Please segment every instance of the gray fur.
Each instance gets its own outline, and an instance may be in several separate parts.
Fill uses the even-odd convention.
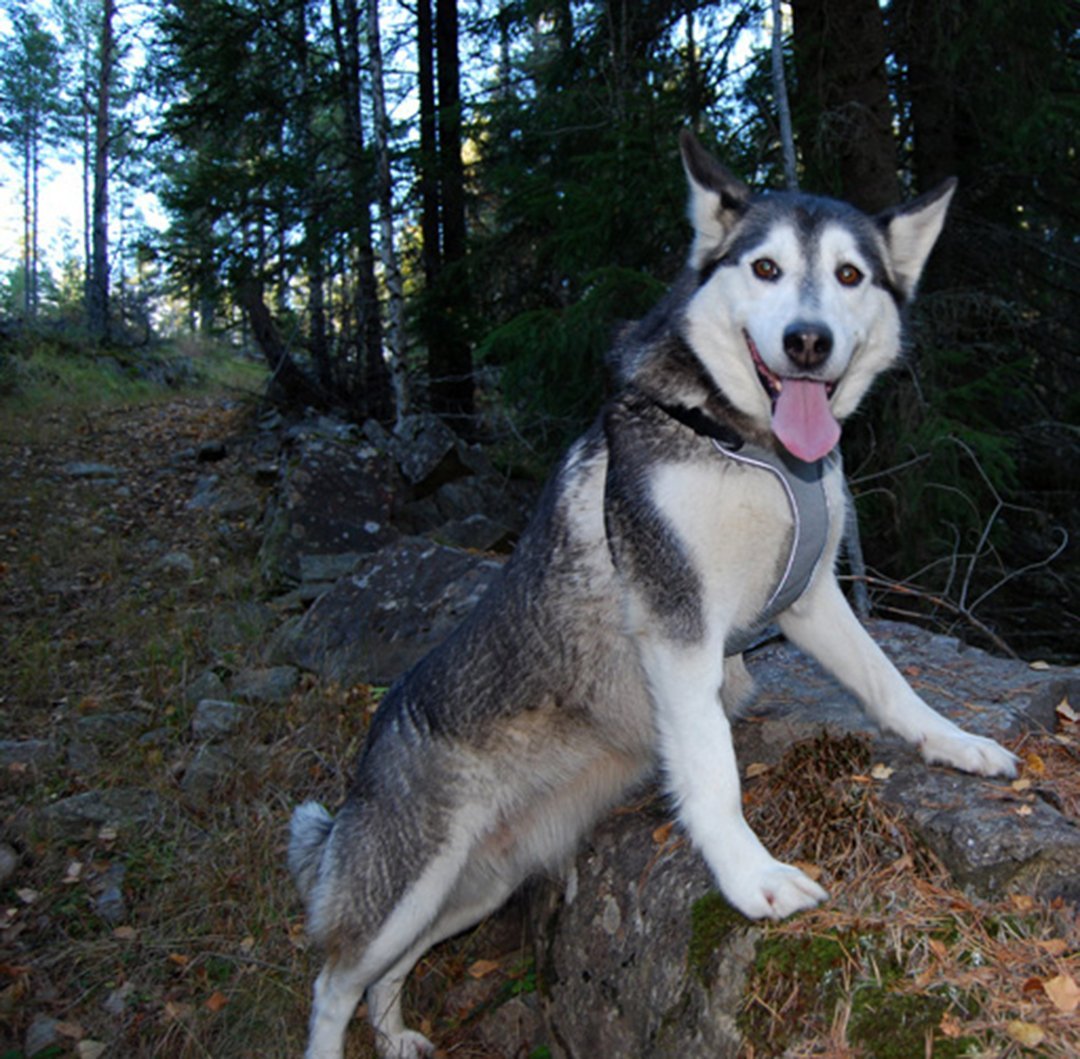
[[[734,714],[751,688],[741,656],[724,657],[735,637],[759,625],[790,550],[793,515],[772,473],[717,455],[710,433],[778,450],[746,334],[802,318],[797,292],[788,320],[755,319],[740,295],[752,253],[768,240],[789,254],[794,241],[774,242],[780,228],[803,239],[794,262],[824,291],[834,279],[833,266],[819,262],[817,244],[851,247],[872,283],[857,299],[834,294],[828,323],[864,337],[825,363],[818,374],[849,410],[899,354],[899,309],[884,287],[911,290],[944,216],[940,205],[874,222],[845,206],[805,196],[754,197],[691,139],[682,140],[696,234],[690,265],[658,308],[620,338],[616,353],[621,389],[557,468],[512,559],[466,622],[391,688],[375,716],[346,801],[334,820],[311,802],[294,813],[288,862],[307,905],[308,928],[328,958],[315,986],[308,1059],[341,1059],[346,1024],[365,991],[380,1056],[411,1059],[431,1053],[431,1043],[403,1025],[400,1007],[401,982],[426,948],[482,919],[533,872],[558,869],[597,818],[659,767],[684,824],[728,899],[748,916],[785,916],[828,896],[797,869],[774,861],[741,820],[738,777],[725,713]],[[824,554],[803,596],[777,617],[782,628],[854,689],[873,718],[922,747],[925,756],[977,771],[1008,772],[1012,759],[994,744],[965,734],[922,704],[861,630],[837,589],[832,569],[846,513],[838,459],[821,468],[828,534]],[[780,378],[808,382],[781,363]],[[760,350],[775,365],[782,352],[770,347]],[[724,262],[704,277],[702,263]]]

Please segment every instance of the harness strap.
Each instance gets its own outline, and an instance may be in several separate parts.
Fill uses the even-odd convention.
[[[828,510],[823,482],[824,474],[840,460],[837,449],[821,460],[809,463],[746,443],[737,451],[726,447],[715,438],[711,440],[717,452],[731,460],[767,471],[773,475],[782,487],[792,515],[793,524],[791,545],[782,574],[762,611],[755,620],[753,629],[728,641],[725,653],[737,654],[748,647],[757,632],[798,599],[808,586],[824,551],[828,532]]]

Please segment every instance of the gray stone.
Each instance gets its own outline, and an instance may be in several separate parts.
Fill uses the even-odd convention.
[[[61,1045],[63,1037],[60,1031],[60,1020],[41,1014],[34,1017],[27,1030],[24,1040],[24,1051],[27,1059],[31,1059],[50,1048]]]
[[[206,699],[198,703],[192,719],[192,735],[198,739],[210,739],[219,738],[233,733],[255,714],[252,708],[231,701]]]
[[[260,556],[262,578],[273,588],[289,587],[301,581],[300,557],[347,553],[370,554],[400,535],[390,522],[396,475],[388,458],[322,439],[303,441],[297,454],[291,460],[268,516]]]
[[[20,857],[12,847],[6,843],[0,843],[0,885],[4,884],[13,877],[19,866],[20,862]]]
[[[9,768],[14,765],[27,765],[43,767],[53,764],[56,760],[59,752],[55,744],[47,740],[29,739],[25,740],[0,740],[0,767]]]
[[[82,716],[76,719],[74,727],[77,738],[103,745],[115,745],[132,736],[147,726],[147,717],[142,713],[134,711]]]
[[[236,674],[229,682],[230,694],[235,697],[261,703],[284,703],[289,699],[299,685],[299,672],[293,665],[280,665],[267,668],[256,668],[244,670]]]
[[[156,569],[166,574],[181,577],[193,577],[196,569],[194,560],[187,553],[180,551],[172,551],[163,556],[154,564]]]
[[[480,551],[496,551],[508,549],[514,535],[509,527],[482,514],[476,514],[464,519],[456,520],[447,523],[432,532],[430,536],[439,543],[458,548]]]
[[[115,466],[95,462],[75,461],[63,465],[62,470],[67,476],[77,479],[103,479],[114,480],[123,476],[124,472]]]
[[[466,471],[457,454],[459,439],[435,414],[426,413],[404,417],[396,426],[390,441],[391,452],[407,481],[414,485],[459,476]]]
[[[296,664],[344,687],[359,682],[388,683],[444,639],[476,604],[500,569],[499,561],[436,545],[425,539],[411,537],[361,561],[354,573],[323,594],[303,617],[282,627],[271,642],[271,658]]]
[[[98,891],[93,900],[93,906],[98,915],[114,926],[122,923],[127,916],[127,909],[122,887],[126,873],[124,866],[118,863],[111,865],[97,882]]]
[[[232,775],[236,767],[235,757],[227,748],[213,744],[206,744],[199,749],[185,771],[181,784],[183,790],[189,795],[196,798],[204,798],[210,795]]]
[[[80,830],[90,825],[103,826],[130,827],[154,823],[162,817],[164,809],[161,799],[154,791],[136,788],[113,788],[104,790],[94,790],[62,799],[42,809],[38,815],[45,825],[65,833]]]
[[[221,678],[212,670],[206,670],[200,674],[185,688],[184,695],[185,701],[194,705],[203,699],[224,699],[227,693],[225,685]]]

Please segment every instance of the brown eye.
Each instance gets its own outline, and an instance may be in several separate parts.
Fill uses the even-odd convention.
[[[773,260],[766,258],[754,260],[751,266],[754,274],[758,278],[765,281],[774,281],[779,279],[781,274],[781,270],[777,264]]]
[[[836,276],[841,285],[849,287],[857,286],[863,280],[863,274],[856,266],[849,264],[843,264],[836,271]]]

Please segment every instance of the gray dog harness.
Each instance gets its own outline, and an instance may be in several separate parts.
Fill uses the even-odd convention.
[[[793,524],[790,550],[781,576],[752,629],[729,639],[725,646],[725,654],[737,654],[746,649],[760,630],[802,595],[808,586],[824,551],[828,532],[828,510],[823,482],[825,473],[839,462],[839,450],[835,449],[821,460],[811,463],[746,443],[736,448],[726,446],[714,436],[711,443],[725,458],[772,473],[783,489],[792,515]]]

